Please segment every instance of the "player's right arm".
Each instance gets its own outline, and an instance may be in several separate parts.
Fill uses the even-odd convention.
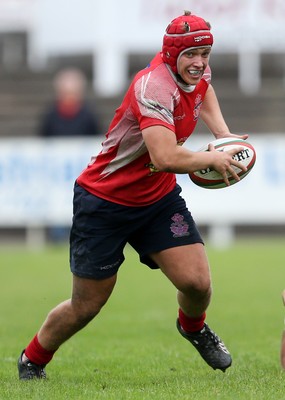
[[[235,166],[246,172],[246,167],[239,162],[233,159],[232,156],[243,149],[239,147],[228,151],[222,152],[216,151],[213,145],[210,145],[209,152],[194,152],[182,146],[177,145],[176,136],[171,130],[163,126],[159,126],[155,125],[147,128],[142,131],[143,138],[151,158],[152,162],[158,170],[166,172],[178,173],[179,174],[188,173],[203,169],[210,167],[220,173],[223,177],[226,184],[229,185],[228,174],[232,175],[236,180],[240,179],[232,167]]]

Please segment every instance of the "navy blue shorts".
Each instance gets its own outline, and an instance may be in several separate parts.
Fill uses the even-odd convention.
[[[72,273],[80,277],[95,279],[104,279],[116,274],[124,259],[123,250],[128,242],[136,250],[140,257],[140,261],[153,269],[159,268],[149,256],[149,254],[169,248],[196,243],[204,243],[191,215],[186,206],[184,199],[180,196],[181,188],[177,185],[174,190],[156,203],[141,207],[128,207],[104,200],[89,193],[76,183],[74,189],[74,214],[70,237],[70,265]]]

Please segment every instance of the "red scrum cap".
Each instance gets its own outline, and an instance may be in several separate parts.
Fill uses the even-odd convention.
[[[166,29],[163,39],[162,56],[163,61],[169,65],[174,73],[177,73],[177,60],[180,53],[188,48],[208,46],[212,46],[213,42],[213,36],[210,30],[212,26],[202,18],[191,14],[189,11],[185,11],[183,15],[172,20]]]

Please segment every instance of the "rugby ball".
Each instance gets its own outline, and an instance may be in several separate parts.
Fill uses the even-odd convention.
[[[211,142],[214,146],[216,150],[220,151],[224,151],[232,149],[236,147],[243,147],[243,150],[233,156],[234,159],[240,162],[247,167],[246,173],[239,168],[233,165],[233,168],[241,180],[251,171],[255,163],[256,159],[256,153],[254,147],[248,142],[242,139],[229,137],[215,140]],[[190,179],[197,185],[203,188],[211,189],[215,189],[227,187],[227,186],[223,179],[222,175],[218,172],[209,168],[189,173]],[[238,182],[229,174],[229,178],[230,186]],[[203,147],[198,151],[209,151],[208,149],[209,143]]]

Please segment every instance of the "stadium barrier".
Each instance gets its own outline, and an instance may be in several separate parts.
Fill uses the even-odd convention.
[[[74,180],[90,160],[91,156],[96,154],[101,148],[102,138],[91,139],[87,138],[63,139],[21,138],[1,139],[0,154],[0,228],[17,228],[21,227],[27,229],[27,242],[36,245],[44,243],[44,228],[48,226],[66,225],[70,227],[72,216],[72,201]],[[194,185],[186,175],[178,175],[177,179],[182,188],[182,193],[198,225],[204,225],[209,227],[209,238],[214,245],[220,247],[228,245],[234,238],[234,227],[246,225],[285,225],[285,209],[284,205],[285,191],[285,159],[284,155],[285,141],[285,133],[279,134],[252,134],[249,140],[255,147],[257,154],[256,165],[249,175],[241,182],[228,188],[215,190],[204,189]],[[201,134],[194,134],[185,144],[189,149],[197,150],[212,139],[211,135]]]

